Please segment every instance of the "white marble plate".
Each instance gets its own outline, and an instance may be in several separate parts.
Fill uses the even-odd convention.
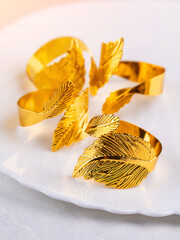
[[[180,214],[180,120],[180,95],[179,66],[179,51],[180,29],[178,29],[180,2],[155,2],[107,1],[94,2],[62,5],[38,12],[20,20],[0,31],[0,154],[0,171],[14,178],[24,185],[57,199],[71,202],[83,207],[106,210],[115,213],[121,213],[126,214],[139,213],[152,216],[161,216],[173,214]],[[84,40],[92,51],[97,61],[99,60],[101,41],[115,40],[123,35],[125,42],[123,59],[144,61],[164,66],[167,70],[163,95],[157,97],[141,96],[135,96],[130,104],[121,110],[117,115],[122,119],[138,125],[152,133],[162,141],[163,150],[155,170],[136,188],[125,190],[119,190],[103,187],[105,186],[92,180],[88,181],[81,179],[72,179],[71,174],[79,156],[83,151],[93,140],[89,136],[83,141],[54,153],[50,151],[52,134],[60,117],[45,121],[31,127],[23,128],[18,125],[17,107],[16,103],[19,97],[35,89],[26,77],[25,68],[27,61],[34,51],[47,41],[60,36],[76,36]],[[114,76],[107,85],[99,91],[99,95],[90,98],[90,118],[101,113],[101,106],[110,91],[133,84]]]

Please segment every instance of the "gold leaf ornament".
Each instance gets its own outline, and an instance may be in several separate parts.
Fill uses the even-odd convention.
[[[122,89],[112,92],[106,100],[104,104],[103,103],[102,112],[105,114],[111,114],[119,111],[120,108],[124,107],[124,105],[129,103],[134,93],[132,88],[126,88]]]
[[[47,118],[51,118],[56,116],[61,113],[68,108],[72,99],[72,96],[75,90],[74,84],[72,82],[68,81],[67,82],[63,84],[56,90],[55,89],[54,93],[52,97],[51,96],[47,103],[46,102],[43,109],[45,116],[46,114]]]
[[[104,43],[102,45],[101,52],[101,56],[99,68],[98,69],[93,58],[91,58],[91,67],[89,75],[90,77],[90,90],[92,95],[96,95],[97,92],[99,88],[100,88],[109,81],[109,78],[116,72],[123,53],[123,48],[124,42],[123,38],[121,38],[114,42]]]
[[[128,123],[124,121],[120,121],[119,127],[114,131],[107,134],[101,135],[98,139],[93,142],[93,144],[86,148],[83,154],[79,158],[73,172],[73,177],[80,177],[82,176],[86,179],[90,179],[92,178],[96,181],[104,184],[109,187],[124,189],[125,188],[130,188],[139,185],[143,179],[147,176],[149,172],[153,171],[159,155],[162,149],[161,143],[154,136],[142,129],[132,124]],[[139,136],[144,136],[143,138]]]
[[[109,133],[114,131],[119,127],[120,119],[112,114],[110,115],[104,115],[97,116],[91,119],[86,129],[86,133],[91,136],[96,137],[100,137],[101,135]]]
[[[82,140],[86,137],[85,129],[86,129],[88,122],[88,104],[89,100],[88,95],[88,89],[85,89],[80,95],[76,97],[74,101],[69,108],[65,113],[63,117],[59,122],[54,132],[53,137],[52,147],[52,151],[56,151],[64,146],[68,146],[75,142]]]

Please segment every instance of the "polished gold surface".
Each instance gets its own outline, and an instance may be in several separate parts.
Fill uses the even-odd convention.
[[[165,69],[162,67],[147,63],[141,62],[131,62],[123,61],[119,63],[119,65],[115,74],[119,76],[135,82],[140,83],[136,86],[131,88],[120,89],[110,93],[110,95],[106,100],[104,104],[102,109],[103,113],[108,114],[116,112],[126,104],[129,103],[133,95],[137,93],[142,94],[154,96],[158,95],[162,93],[163,87]]]
[[[43,120],[54,117],[58,115],[63,112],[66,108],[68,108],[74,92],[74,85],[72,82],[68,81],[67,82],[62,84],[58,89],[54,90],[40,90],[33,92],[32,92],[21,97],[18,102],[18,109],[20,125],[23,126],[29,126],[37,123]]]
[[[75,98],[74,102],[72,103],[70,107],[65,113],[63,117],[59,122],[54,132],[53,137],[52,147],[52,151],[56,151],[64,146],[68,146],[75,142],[82,140],[86,137],[85,129],[86,129],[88,122],[88,104],[89,102],[88,89],[85,89],[79,96]]]
[[[113,132],[107,134],[101,135],[100,133],[97,135],[101,136],[91,145],[85,149],[84,153],[80,156],[76,165],[73,172],[73,177],[79,177],[83,176],[85,179],[89,179],[94,178],[95,181],[103,183],[109,187],[124,189],[125,188],[130,188],[138,185],[147,176],[149,172],[153,171],[158,158],[161,152],[162,148],[160,141],[151,134],[135,125],[129,123],[124,121],[120,120],[118,128]],[[109,116],[104,115],[104,122],[106,122],[106,117],[109,118]]]

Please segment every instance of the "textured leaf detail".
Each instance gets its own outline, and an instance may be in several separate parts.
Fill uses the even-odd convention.
[[[56,90],[55,91],[53,95],[48,101],[45,105],[43,109],[44,112],[46,116],[46,118],[51,118],[56,116],[61,113],[65,110],[66,110],[69,104],[71,99],[74,92],[74,85],[72,82],[66,81],[68,82],[64,83]]]
[[[99,69],[97,68],[95,63],[93,59],[91,59],[91,67],[89,77],[90,75],[90,89],[92,94],[95,95],[96,95],[97,90],[101,87],[106,83],[108,82],[110,77],[115,73],[117,69],[123,53],[123,48],[124,42],[123,38],[121,38],[114,42],[110,42],[107,44],[103,43],[102,45],[101,52],[101,56]]]
[[[109,97],[108,97],[103,105],[102,112],[105,114],[111,114],[119,111],[124,105],[129,103],[134,93],[133,90],[133,88],[125,88],[123,89],[122,89],[112,92]]]
[[[53,137],[52,147],[52,151],[56,151],[66,145],[67,146],[71,145],[74,142],[76,142],[84,139],[86,136],[85,130],[87,126],[88,122],[88,101],[89,103],[88,96],[88,89],[85,89],[79,96],[75,98],[74,102],[72,103],[70,107],[65,113],[63,117],[59,122],[54,132]]]
[[[46,67],[38,73],[36,74],[35,79],[35,85],[40,89],[57,89],[61,84],[67,82],[65,81],[70,81],[74,83],[75,87],[75,94],[78,95],[78,94],[82,89],[85,82],[85,71],[84,60],[82,52],[76,40],[73,40],[70,48],[67,53],[67,56],[63,58],[58,62]]]
[[[129,188],[137,185],[146,177],[149,172],[146,167],[146,164],[150,162],[150,160],[154,159],[154,151],[152,151],[150,143],[145,141],[141,138],[126,134],[122,133],[110,133],[106,135],[102,135],[99,139],[95,140],[93,144],[87,148],[86,148],[84,152],[80,157],[74,169],[73,177],[78,177],[82,176],[86,179],[90,179],[93,178],[97,181],[103,183],[107,186],[117,188]]]
[[[110,78],[117,68],[118,66],[123,53],[123,46],[124,42],[123,38],[121,38],[115,42],[110,42],[107,44],[103,43],[102,45],[101,54],[100,66],[99,68],[102,72],[104,76],[107,80]]]
[[[119,127],[120,119],[112,114],[111,115],[107,115],[103,114],[105,115],[97,116],[91,119],[86,129],[86,133],[90,135],[90,136],[99,137],[102,135],[109,133],[114,131]]]

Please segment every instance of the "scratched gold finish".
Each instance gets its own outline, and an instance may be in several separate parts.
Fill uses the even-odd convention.
[[[121,189],[130,188],[139,185],[143,179],[147,176],[149,172],[153,171],[154,168],[162,149],[162,146],[158,139],[151,134],[135,125],[129,123],[121,120],[119,120],[119,126],[114,132],[110,132],[106,134],[101,135],[100,133],[97,135],[101,136],[96,140],[89,147],[85,149],[84,153],[80,156],[76,165],[73,172],[73,177],[80,177],[82,176],[86,179],[90,179],[92,178],[96,181],[104,184],[109,187],[117,188]],[[108,118],[113,115],[104,115],[104,122],[106,122],[106,117]],[[101,131],[102,127],[97,131]],[[101,121],[101,125],[103,124]]]
[[[41,121],[46,119],[55,117],[56,116],[63,112],[68,107],[73,95],[74,91],[74,85],[72,82],[68,81],[67,82],[62,84],[58,89],[54,90],[39,90],[25,95],[19,99],[18,104],[18,109],[20,124],[22,126],[29,126],[37,123]]]
[[[102,109],[103,113],[108,114],[116,112],[118,112],[120,108],[124,107],[125,104],[129,103],[133,95],[137,93],[142,94],[154,96],[158,95],[162,93],[163,87],[165,69],[162,67],[147,63],[141,62],[131,62],[123,61],[119,63],[119,65],[115,74],[119,76],[123,77],[129,80],[139,83],[137,86],[130,88],[126,88],[117,90],[111,93],[110,94],[110,95],[106,100],[104,104]]]

